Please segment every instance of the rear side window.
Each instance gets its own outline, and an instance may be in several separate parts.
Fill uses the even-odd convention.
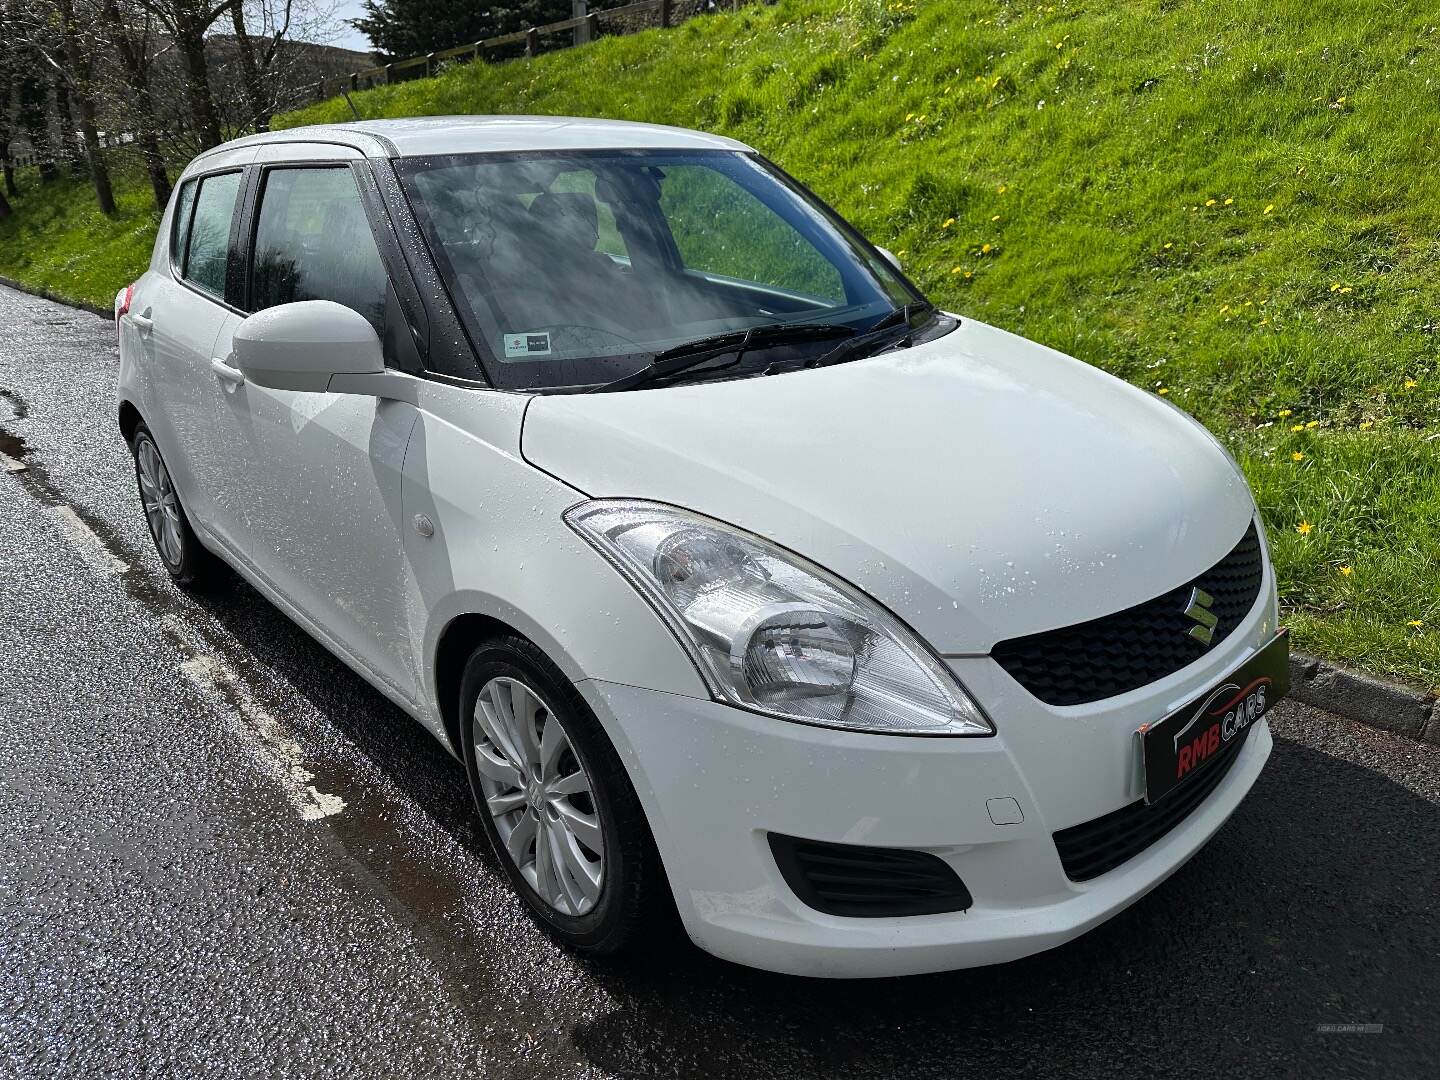
[[[282,304],[308,300],[328,300],[347,306],[364,316],[383,336],[388,278],[370,228],[353,175],[347,167],[323,168],[272,168],[266,176],[256,223],[250,306],[257,311]]]
[[[219,298],[224,298],[227,259],[232,220],[241,179],[240,173],[227,173],[204,178],[200,182],[194,205],[187,246],[182,266],[182,276],[188,281]]]

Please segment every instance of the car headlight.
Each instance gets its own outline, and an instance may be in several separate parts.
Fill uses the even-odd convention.
[[[813,565],[752,535],[668,506],[633,500],[606,500],[581,503],[565,512],[566,522],[613,562],[654,604],[690,650],[716,699],[783,719],[850,730],[897,734],[978,736],[993,734],[994,728],[944,665],[907,629],[872,600]]]

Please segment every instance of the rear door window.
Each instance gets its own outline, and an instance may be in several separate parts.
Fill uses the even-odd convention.
[[[256,225],[250,298],[252,311],[304,300],[329,300],[351,308],[366,318],[383,336],[388,278],[352,174],[348,167],[271,168],[266,175]]]
[[[200,181],[194,204],[193,217],[182,267],[182,276],[192,284],[220,299],[224,299],[227,260],[232,221],[242,175],[237,172],[209,176]]]

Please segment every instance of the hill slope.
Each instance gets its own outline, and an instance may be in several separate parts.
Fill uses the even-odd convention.
[[[1167,396],[1221,433],[1245,465],[1270,524],[1285,603],[1300,646],[1434,686],[1440,683],[1440,469],[1435,422],[1440,396],[1440,213],[1434,133],[1440,128],[1440,29],[1425,0],[1397,0],[1382,11],[1348,0],[1120,0],[1027,5],[964,0],[787,0],[508,65],[458,67],[439,78],[356,95],[365,116],[484,112],[600,115],[714,129],[750,142],[812,186],[873,238],[900,254],[916,281],[939,303],[1070,352]],[[136,190],[113,225],[86,211],[83,189],[25,196],[16,221],[0,226],[0,272],[103,304],[144,261],[151,221]],[[289,125],[348,118],[344,101],[332,101],[281,119]]]

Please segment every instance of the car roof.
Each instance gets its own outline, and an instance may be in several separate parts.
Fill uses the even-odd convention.
[[[752,148],[733,139],[677,127],[593,118],[509,115],[491,116],[463,115],[353,121],[346,123],[307,126],[257,134],[217,146],[207,154],[244,147],[290,142],[342,142],[377,157],[403,157],[453,153],[601,149],[700,149],[748,151]]]

